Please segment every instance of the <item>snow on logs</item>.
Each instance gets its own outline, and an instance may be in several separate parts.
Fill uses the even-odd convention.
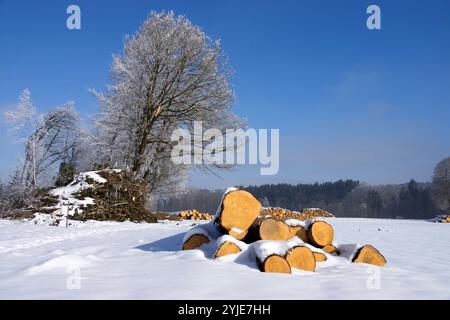
[[[247,244],[241,241],[240,241],[229,235],[222,235],[216,242],[216,246],[217,248],[213,256],[215,258],[214,259],[222,257],[227,255],[240,253],[241,252],[247,250],[248,246]]]
[[[188,238],[183,244],[182,248],[184,249],[182,250],[189,250],[197,248],[206,243],[210,243],[208,242],[210,241],[208,237],[202,234],[194,234]]]
[[[242,251],[241,250],[235,243],[229,241],[225,241],[219,245],[214,255],[214,259],[228,255],[232,254],[236,254]]]
[[[295,237],[287,241],[277,240],[264,240],[255,242],[251,246],[254,251],[259,269],[264,272],[287,273],[291,273],[291,268],[293,268],[305,271],[315,271],[316,263],[313,252],[310,245],[306,244],[298,238]],[[287,264],[289,268],[286,267]]]
[[[216,259],[228,256],[232,259],[243,258],[253,260],[262,272],[279,273],[292,273],[292,269],[314,272],[318,263],[330,260],[333,266],[340,259],[357,263],[365,263],[380,266],[386,265],[386,259],[377,249],[370,245],[359,246],[355,244],[339,245],[334,242],[334,229],[329,223],[322,220],[311,220],[301,221],[288,217],[282,221],[279,216],[275,217],[267,215],[267,211],[262,210],[260,202],[247,191],[230,188],[225,193],[217,211],[215,221],[199,225],[188,231],[184,237],[182,246],[183,250],[195,249],[207,244],[206,249],[213,248],[209,255]]]
[[[198,225],[192,228],[184,235],[182,243],[182,250],[189,250],[198,248],[204,244],[206,244],[218,238],[220,234],[212,222],[206,224]]]

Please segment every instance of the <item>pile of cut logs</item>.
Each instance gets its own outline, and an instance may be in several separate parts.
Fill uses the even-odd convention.
[[[309,208],[305,209],[301,212],[293,211],[278,207],[274,208],[271,207],[267,208],[261,208],[261,216],[270,216],[275,219],[284,221],[289,219],[302,220],[300,221],[306,220],[313,219],[321,217],[326,218],[331,218],[335,217],[333,214],[321,209],[315,208]]]
[[[326,217],[334,216],[323,211],[312,210],[308,212],[296,213],[278,208],[274,208],[263,210],[259,201],[249,192],[232,188],[226,191],[219,208],[219,213],[214,222],[196,226],[185,235],[182,246],[183,250],[194,249],[208,243],[216,245],[214,258],[218,258],[226,255],[239,253],[244,251],[251,250],[260,270],[264,272],[291,273],[291,268],[309,271],[315,271],[317,263],[322,262],[333,256],[341,256],[347,258],[354,263],[365,263],[380,266],[386,265],[386,259],[377,249],[370,245],[359,246],[355,244],[349,245],[339,245],[334,242],[334,229],[328,222],[316,219],[320,214],[327,214]]]
[[[178,217],[183,220],[213,220],[213,216],[208,213],[201,213],[195,209],[187,211],[182,211],[177,214]]]

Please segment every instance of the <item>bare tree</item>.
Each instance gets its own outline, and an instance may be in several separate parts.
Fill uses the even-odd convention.
[[[73,149],[77,147],[79,136],[79,129],[78,116],[71,102],[66,103],[63,107],[55,108],[47,113],[37,114],[36,110],[31,100],[31,95],[29,90],[24,90],[20,96],[19,102],[14,110],[5,111],[5,117],[8,123],[12,126],[11,131],[18,137],[18,141],[24,143],[25,149],[25,153],[23,167],[21,174],[22,183],[26,185],[39,186],[43,180],[45,172],[69,156]]]
[[[237,128],[243,125],[242,120],[231,112],[231,107],[234,97],[229,85],[230,70],[223,55],[219,41],[212,42],[203,31],[183,16],[175,16],[173,12],[164,13],[152,13],[134,35],[126,39],[123,53],[113,57],[111,72],[112,83],[105,94],[94,93],[101,103],[102,111],[97,123],[98,135],[98,144],[102,161],[117,167],[131,170],[136,178],[148,181],[151,192],[174,191],[186,175],[186,167],[172,163],[170,156],[173,145],[170,138],[173,130],[181,127],[193,133],[193,121],[202,121],[205,128],[217,128],[224,132],[226,128]],[[211,169],[214,165],[202,161],[203,168]]]
[[[436,206],[440,209],[444,211],[450,211],[450,156],[437,164],[434,170],[432,185],[432,189],[433,199]]]

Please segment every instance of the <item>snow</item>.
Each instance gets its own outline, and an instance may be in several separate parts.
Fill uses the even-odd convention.
[[[238,240],[232,236],[228,235],[224,235],[220,237],[219,237],[216,242],[216,246],[217,248],[222,244],[225,242],[230,242],[234,244],[242,251],[243,251],[247,250],[249,245],[242,241]]]
[[[186,232],[181,243],[180,242],[180,246],[191,237],[194,235],[203,235],[207,237],[210,241],[213,241],[220,237],[221,235],[217,229],[213,222],[208,222],[210,223],[202,224],[195,226]]]
[[[314,220],[305,220],[303,221],[295,219],[289,219],[285,220],[285,223],[290,226],[295,227],[300,226],[306,229],[315,221],[321,220],[321,218],[318,218]]]
[[[268,257],[271,255],[275,254],[277,255],[284,256],[289,249],[288,243],[285,241],[274,241],[263,240],[255,242],[251,245],[257,257],[262,261],[263,261]]]
[[[235,233],[235,234],[239,234],[239,235],[243,233],[244,233],[244,231],[236,227],[234,227],[229,231]]]
[[[337,249],[339,250],[340,254],[340,256],[344,257],[351,261],[354,257],[356,253],[361,246],[362,245],[356,244],[342,244],[340,245],[334,244]]]
[[[285,223],[290,226],[294,227],[299,226],[306,228],[307,226],[305,221],[301,221],[296,219],[288,219],[284,221],[286,222]]]
[[[59,197],[59,203],[54,207],[58,211],[64,211],[63,208],[69,206],[66,213],[70,216],[72,216],[77,212],[83,212],[82,208],[87,206],[95,204],[95,199],[88,197],[81,199],[76,198],[74,195],[79,192],[86,189],[94,187],[85,180],[88,178],[92,179],[95,183],[102,184],[108,181],[97,173],[100,171],[81,172],[70,184],[66,186],[53,189],[49,191],[49,194]],[[120,172],[119,170],[115,169],[114,172]]]
[[[227,240],[227,235],[196,250],[180,251],[180,245],[186,232],[192,227],[192,221],[163,221],[157,224],[122,222],[83,222],[72,221],[68,229],[39,224],[32,221],[24,222],[0,220],[0,299],[221,299],[450,299],[450,230],[448,224],[438,224],[427,221],[342,218],[326,219],[335,229],[336,242],[343,254],[339,256],[327,255],[328,261],[318,263],[316,272],[307,272],[293,269],[293,275],[262,273],[257,269],[255,258],[249,250],[215,260],[211,259],[218,242]],[[382,268],[361,264],[352,264],[348,259],[356,249],[358,244],[373,244],[387,258],[388,264]],[[200,222],[208,230],[210,223]],[[379,283],[378,287],[373,285],[374,277]]]
[[[298,246],[303,246],[308,247],[311,251],[320,253],[325,254],[327,258],[331,256],[323,251],[309,244],[305,243],[298,237],[294,237],[287,241],[258,241],[250,245],[254,251],[257,257],[262,261],[266,259],[270,255],[274,254],[283,256],[291,249]],[[348,261],[341,261],[345,263]]]

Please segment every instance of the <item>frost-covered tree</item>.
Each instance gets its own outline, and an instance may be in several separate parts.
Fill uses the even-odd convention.
[[[99,99],[102,109],[97,125],[98,132],[97,139],[101,161],[120,168],[129,169],[136,177],[147,181],[152,193],[164,191],[174,192],[186,175],[186,167],[172,163],[170,156],[173,144],[170,140],[173,130],[183,128],[193,133],[193,121],[202,121],[204,128],[217,128],[221,130],[237,128],[242,126],[242,120],[230,111],[234,96],[229,84],[230,71],[218,40],[214,42],[200,29],[183,16],[175,16],[173,12],[163,13],[152,12],[148,18],[134,35],[126,38],[122,55],[114,55],[111,70],[112,83],[105,94],[94,93]],[[202,161],[203,168],[213,169],[214,165]],[[212,141],[202,141],[204,145]]]
[[[78,115],[75,110],[72,102],[68,102],[64,106],[53,109],[46,113],[38,114],[31,100],[31,95],[29,90],[24,90],[21,94],[16,108],[5,112],[5,117],[6,121],[11,127],[10,131],[17,137],[17,141],[23,143],[25,148],[23,166],[21,172],[21,183],[25,185],[38,186],[50,182],[44,180],[49,176],[47,171],[58,165],[58,163],[65,160],[77,145],[79,138],[79,130]]]
[[[434,170],[432,185],[433,200],[434,200],[436,206],[441,210],[450,212],[450,156],[437,164]]]
[[[21,172],[21,168],[17,168],[9,178],[8,181],[0,181],[0,218],[6,217],[10,214],[16,209],[22,208],[26,207],[32,203],[32,191],[22,183]]]

